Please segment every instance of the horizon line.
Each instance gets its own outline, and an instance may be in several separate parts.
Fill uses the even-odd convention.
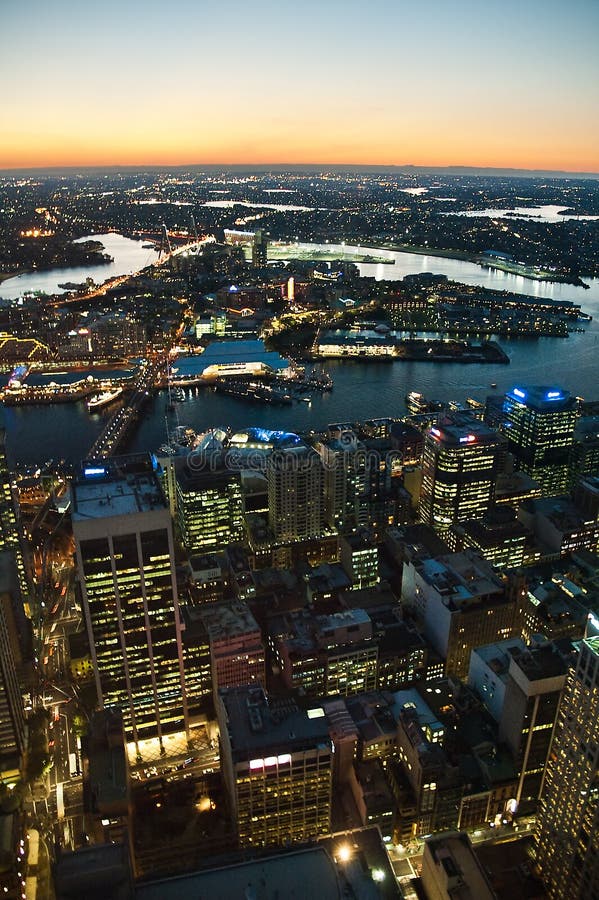
[[[599,178],[599,172],[583,170],[574,170],[531,168],[503,166],[482,166],[458,164],[442,165],[349,163],[168,163],[84,164],[20,166],[0,167],[0,174],[20,172],[85,172],[101,170],[121,171],[126,170],[146,171],[203,169],[214,170],[268,171],[277,170],[287,171],[304,170],[321,172],[334,170],[349,172],[368,170],[375,172],[430,173],[468,173],[507,174],[514,173],[532,176],[546,176]]]

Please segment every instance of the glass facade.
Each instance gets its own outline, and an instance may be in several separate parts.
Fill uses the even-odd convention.
[[[515,458],[516,466],[540,484],[543,494],[555,495],[568,490],[570,478],[570,459],[574,438],[574,431],[577,419],[576,402],[566,391],[541,387],[517,387],[504,396],[502,429],[508,440],[508,448]]]
[[[171,564],[167,529],[150,531],[119,535],[81,542],[80,548],[85,584],[86,601],[92,628],[95,657],[103,707],[122,707],[126,728],[139,738],[158,729],[158,733],[183,728],[184,721],[181,678],[176,630]]]
[[[488,511],[494,500],[502,444],[499,436],[479,423],[452,423],[447,427],[431,428],[425,439],[422,470],[422,487],[420,505],[420,517],[422,521],[440,529],[448,529],[452,523],[464,520],[481,518]]]
[[[136,740],[157,737],[161,742],[163,734],[188,729],[181,626],[174,569],[172,521],[149,456],[131,456],[89,465],[73,484],[72,513],[80,586],[100,708],[121,708],[127,737]]]
[[[599,896],[599,689],[599,637],[582,641],[577,670],[568,675],[547,767],[541,805],[536,827],[537,861],[550,898],[557,900],[564,898],[591,900]]]
[[[207,552],[221,548],[228,544],[241,541],[244,536],[243,513],[243,503],[239,475],[231,473],[213,473],[194,477],[177,479],[177,511],[180,534],[187,550],[192,553]]]

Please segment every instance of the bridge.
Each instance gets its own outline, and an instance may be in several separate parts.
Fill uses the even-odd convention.
[[[159,358],[158,360],[148,361],[142,368],[124,405],[114,413],[88,453],[88,458],[92,459],[111,456],[116,452],[127,435],[138,419],[140,411],[152,392],[156,379],[165,363]]]
[[[69,297],[62,296],[50,301],[49,306],[62,306],[73,304],[99,296],[104,296],[107,292],[139,275],[146,269],[161,267],[178,256],[189,254],[196,254],[206,244],[215,243],[215,239],[212,235],[173,247],[170,242],[166,228],[158,248],[158,256],[145,267],[136,272],[120,275],[106,281],[101,285],[94,288],[90,291]]]

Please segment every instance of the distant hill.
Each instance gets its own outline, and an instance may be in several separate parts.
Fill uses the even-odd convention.
[[[81,174],[86,175],[143,172],[153,173],[164,172],[216,172],[229,171],[239,173],[317,173],[322,172],[380,174],[403,174],[407,176],[431,175],[448,176],[535,178],[539,177],[589,179],[599,179],[599,173],[565,171],[561,170],[526,169],[460,166],[432,167],[411,165],[385,166],[372,165],[290,164],[239,164],[235,165],[195,164],[191,163],[187,165],[169,166],[146,166],[58,167],[40,167],[17,169],[0,169],[0,175],[9,176],[34,175],[62,176]]]

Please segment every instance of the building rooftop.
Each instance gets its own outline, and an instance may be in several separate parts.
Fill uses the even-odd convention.
[[[440,722],[436,714],[425,701],[419,692],[414,688],[410,689],[398,691],[393,694],[393,713],[397,721],[402,713],[412,709],[417,716],[419,725],[430,740],[433,735],[438,734],[442,735],[445,731],[444,725]]]
[[[526,643],[520,638],[511,638],[506,640],[477,647],[472,650],[472,654],[476,654],[486,665],[498,677],[504,682],[507,678],[511,659],[519,656],[526,651]]]
[[[560,496],[530,499],[525,500],[521,505],[523,511],[544,517],[561,533],[566,533],[577,531],[585,525],[594,523],[594,516],[585,513],[566,495]]]
[[[491,595],[496,595],[495,600],[499,600],[504,590],[502,581],[494,572],[491,565],[476,553],[467,550],[460,553],[449,554],[435,558],[428,558],[416,561],[415,565],[425,581],[430,585],[455,609],[465,608]]]
[[[378,692],[370,692],[347,697],[344,700],[347,710],[356,726],[362,739],[366,744],[376,742],[382,739],[395,738],[397,734],[397,717],[394,712],[393,705],[393,694]]]
[[[93,808],[100,812],[110,807],[119,807],[122,814],[126,814],[128,803],[128,771],[121,712],[116,710],[103,710],[93,714],[87,741],[87,747],[89,763],[89,782]]]
[[[219,695],[226,711],[229,738],[234,762],[246,762],[268,751],[269,754],[286,753],[313,748],[320,745],[328,746],[330,742],[327,722],[322,709],[302,711],[292,699],[281,700],[267,699],[262,688],[246,686],[220,691]]]
[[[172,370],[175,377],[187,377],[200,376],[207,367],[215,365],[224,365],[234,363],[260,363],[275,370],[286,369],[289,365],[289,361],[283,358],[275,351],[266,351],[263,340],[236,340],[232,341],[216,341],[210,344],[202,354],[179,358]]]
[[[371,625],[371,620],[367,613],[361,608],[355,608],[333,613],[329,615],[320,615],[316,617],[317,629],[319,633],[325,638],[329,638],[333,636],[340,630],[350,629],[354,626],[367,626]]]
[[[490,445],[502,443],[503,439],[497,432],[481,421],[473,417],[469,412],[458,412],[453,414],[448,414],[438,421],[437,425],[430,428],[427,436],[432,438],[449,447],[465,449],[479,445]]]
[[[340,591],[344,590],[350,586],[351,581],[340,563],[324,563],[310,571],[308,578],[308,583],[311,591],[315,592],[334,591]]]
[[[488,880],[484,869],[476,856],[468,835],[464,833],[453,832],[426,839],[425,846],[422,880],[425,891],[433,891],[438,884],[446,891],[445,895],[453,900],[495,900],[496,896]],[[436,896],[444,896],[437,887]],[[437,877],[432,876],[432,871],[437,871]]]
[[[84,897],[88,900],[128,900],[131,896],[131,886],[132,878],[128,850],[126,845],[114,843],[108,844],[97,844],[79,849],[75,852],[62,852],[55,866],[55,885],[56,891],[61,900],[80,900]]]
[[[561,652],[551,641],[541,645],[542,646],[525,648],[524,652],[512,654],[512,658],[510,662],[510,669],[519,668],[529,682],[541,681],[547,679],[564,676],[568,668],[568,657]]]
[[[357,330],[353,331],[341,330],[322,331],[318,341],[322,345],[340,345],[379,346],[395,346],[396,342],[395,335],[390,333],[384,334],[369,330]]]
[[[505,396],[507,400],[514,401],[538,412],[545,412],[571,410],[575,408],[576,400],[572,398],[569,392],[557,386],[540,386],[516,385]]]
[[[305,609],[273,616],[270,621],[269,628],[271,635],[284,642],[291,654],[302,654],[315,652],[319,649],[336,647],[367,640],[372,637],[372,622],[367,613],[361,609],[346,610],[328,615],[315,615]]]
[[[284,897],[288,900],[303,900],[307,897],[316,896],[322,900],[398,900],[402,897],[378,829],[371,827],[338,834],[321,840],[314,845],[297,848],[285,848],[221,866],[185,875],[137,885],[134,900],[179,900],[184,897],[215,900],[273,900]],[[350,858],[342,861],[335,856],[342,844],[349,848]],[[377,870],[383,877],[376,882],[371,875]]]
[[[198,615],[202,620],[210,638],[211,642],[227,640],[227,639],[244,635],[260,633],[260,628],[246,603],[238,600],[204,604],[198,611]]]
[[[195,491],[222,488],[229,484],[240,483],[239,473],[220,467],[218,453],[211,458],[217,463],[217,468],[212,464],[205,467],[199,466],[194,467],[189,465],[186,457],[174,458],[175,474],[179,488],[184,493],[194,493]]]
[[[85,462],[81,475],[72,483],[72,520],[77,521],[105,518],[166,509],[166,503],[156,473],[150,468],[145,471],[128,471],[117,466],[106,460]]]

